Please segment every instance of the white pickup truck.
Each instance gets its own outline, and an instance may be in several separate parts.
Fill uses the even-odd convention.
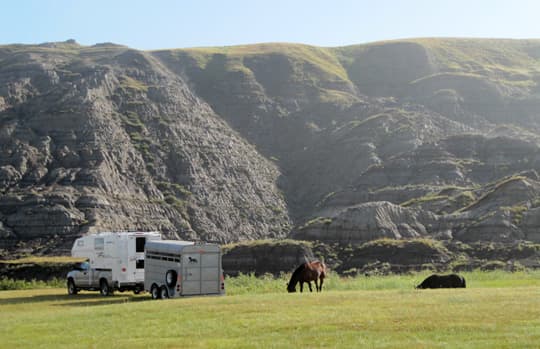
[[[91,268],[89,262],[83,262],[76,265],[75,269],[69,272],[67,276],[67,284],[68,294],[73,295],[77,294],[79,290],[99,290],[102,296],[106,296],[113,293],[112,271],[109,269],[105,269]]]

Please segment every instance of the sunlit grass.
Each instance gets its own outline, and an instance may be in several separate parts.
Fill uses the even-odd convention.
[[[96,293],[84,292],[76,296],[68,296],[64,289],[47,289],[0,292],[0,305],[2,312],[0,319],[0,347],[13,348],[42,347],[68,348],[77,347],[103,347],[126,348],[154,347],[183,348],[289,348],[293,347],[358,348],[536,348],[540,340],[540,282],[539,273],[465,272],[471,287],[465,289],[415,290],[411,286],[422,278],[424,274],[401,276],[339,278],[335,275],[329,278],[324,293],[287,294],[284,287],[285,275],[280,278],[244,276],[227,280],[227,295],[220,297],[196,297],[153,302],[148,295],[117,294],[111,297],[101,297]]]
[[[323,287],[325,291],[380,290],[410,290],[423,281],[432,272],[427,271],[419,273],[397,275],[377,276],[373,276],[341,277],[331,272],[324,282]],[[466,280],[468,287],[478,288],[497,287],[531,286],[540,287],[540,270],[531,270],[513,273],[502,271],[492,271],[488,272],[478,271],[460,273]],[[251,275],[241,275],[237,277],[226,279],[227,294],[231,295],[272,293],[286,291],[286,286],[289,280],[291,274],[284,274],[276,278],[269,275],[258,277]],[[304,292],[310,292],[307,283],[304,288]]]
[[[0,261],[0,263],[11,264],[31,264],[29,263],[36,264],[56,264],[65,263],[67,264],[80,262],[84,260],[84,258],[76,258],[68,256],[27,256],[29,257],[18,258],[20,259],[4,260]]]

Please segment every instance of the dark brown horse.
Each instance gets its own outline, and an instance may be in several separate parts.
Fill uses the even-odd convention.
[[[323,282],[326,275],[327,271],[325,264],[319,261],[313,261],[304,263],[297,268],[293,273],[287,287],[288,292],[296,292],[296,284],[300,282],[300,292],[303,292],[303,286],[304,282],[307,282],[309,286],[310,292],[312,292],[312,288],[311,281],[315,281],[315,284],[317,292],[322,291]]]
[[[465,279],[461,276],[456,274],[443,275],[433,274],[425,279],[422,283],[415,287],[418,289],[439,288],[466,288],[466,283]]]

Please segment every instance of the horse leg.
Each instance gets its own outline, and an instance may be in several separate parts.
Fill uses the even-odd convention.
[[[309,289],[311,293],[312,291],[312,286],[311,281],[308,281]]]
[[[316,291],[318,292],[320,291],[319,280],[320,279],[316,279],[315,281]]]
[[[304,283],[302,280],[300,283],[300,292],[303,293],[303,287]]]
[[[320,292],[322,292],[322,288],[324,280],[324,278],[320,278],[320,287],[319,285]]]

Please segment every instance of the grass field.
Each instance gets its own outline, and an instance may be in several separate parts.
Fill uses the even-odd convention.
[[[227,295],[222,297],[196,297],[152,302],[147,294],[138,295],[117,293],[111,297],[102,297],[94,292],[83,292],[76,296],[67,296],[65,289],[37,289],[0,292],[0,348],[73,348],[93,348],[144,348],[148,347],[181,348],[313,348],[317,347],[332,348],[538,348],[540,344],[540,272],[501,273],[464,273],[468,283],[468,289],[416,290],[411,287],[423,278],[425,274],[402,276],[339,279],[336,275],[330,278],[323,293],[286,294],[285,289],[285,278],[257,278],[246,276],[227,280]]]

